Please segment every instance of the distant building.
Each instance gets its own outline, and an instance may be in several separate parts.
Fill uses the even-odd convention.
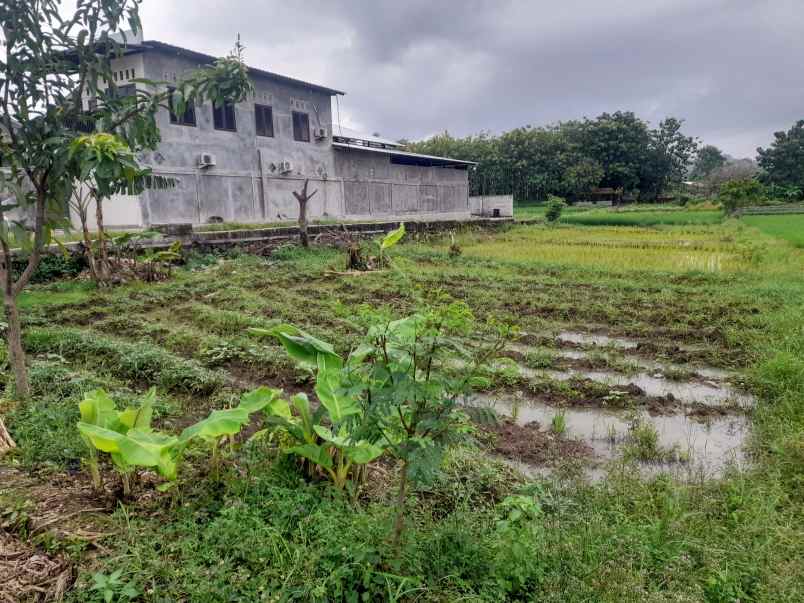
[[[469,217],[468,171],[473,162],[407,153],[395,142],[357,132],[333,122],[331,98],[344,92],[250,67],[255,90],[253,97],[237,105],[214,108],[211,103],[189,107],[181,116],[164,109],[156,116],[162,140],[158,148],[142,158],[156,173],[177,179],[177,187],[164,191],[147,191],[138,197],[120,197],[107,205],[106,216],[110,226],[142,226],[161,223],[191,222],[196,224],[219,220],[242,222],[269,222],[296,218],[299,206],[292,194],[307,179],[318,194],[310,201],[309,216],[356,219],[395,217],[406,218]],[[128,44],[125,54],[111,63],[120,94],[133,94],[139,84],[132,81],[139,78],[168,83],[179,81],[186,72],[212,62],[215,57],[156,41],[137,41]],[[88,108],[95,100],[86,96],[85,103]]]

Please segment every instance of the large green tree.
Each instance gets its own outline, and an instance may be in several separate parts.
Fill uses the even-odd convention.
[[[727,162],[727,158],[723,152],[717,147],[713,145],[705,145],[699,149],[692,169],[690,175],[694,180],[703,180],[715,171],[723,167]]]
[[[408,148],[416,152],[477,161],[479,165],[470,178],[471,194],[513,193],[516,201],[544,199],[551,193],[573,201],[597,186],[611,187],[633,193],[641,191],[644,196],[654,197],[682,180],[697,146],[695,139],[682,134],[682,121],[671,117],[663,120],[655,130],[631,112],[605,113],[594,119],[564,122],[544,127],[523,126],[493,137],[488,133],[456,139],[446,132],[424,141],[408,143]]]
[[[9,358],[15,375],[16,395],[26,397],[29,391],[17,298],[31,279],[54,227],[63,225],[59,220],[74,185],[76,166],[70,150],[73,142],[86,131],[113,134],[134,152],[154,147],[160,139],[154,116],[160,107],[167,107],[169,93],[165,85],[140,79],[136,96],[126,97],[117,94],[110,62],[125,50],[125,35],[119,33],[124,26],[135,33],[140,30],[139,0],[79,0],[71,15],[65,15],[60,0],[0,0],[0,16],[5,54],[0,60],[0,119],[2,126],[0,150],[7,173],[4,184],[15,196],[0,207],[0,281],[7,324]],[[211,100],[215,103],[243,100],[252,88],[239,52],[195,72],[178,84],[175,102],[181,112],[185,102]],[[18,276],[11,268],[16,246],[28,249],[27,264]],[[91,112],[84,106],[85,94],[98,100]],[[10,211],[17,217],[12,229],[5,225]]]
[[[763,170],[762,179],[768,184],[784,187],[794,187],[801,193],[804,189],[804,120],[800,120],[787,131],[781,131],[774,133],[774,140],[767,149],[757,148],[759,166]]]

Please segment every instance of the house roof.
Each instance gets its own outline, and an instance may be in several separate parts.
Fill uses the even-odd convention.
[[[352,140],[363,141],[370,144],[374,144],[397,148],[402,147],[400,143],[377,136],[367,134],[351,128],[333,123],[332,130],[333,137],[345,139],[343,142],[348,142]]]
[[[213,56],[159,41],[153,40],[146,40],[138,44],[129,44],[126,48],[126,54],[132,54],[154,50],[189,58],[200,63],[211,63],[217,59]],[[288,83],[302,86],[331,95],[345,95],[345,92],[316,84],[297,79],[249,66],[248,68],[251,73],[257,75]]]
[[[336,149],[349,150],[384,154],[399,158],[403,160],[409,160],[402,162],[418,165],[427,165],[444,167],[451,166],[466,166],[477,165],[477,162],[421,154],[404,151],[396,149],[372,147],[363,145],[337,142],[333,142],[332,147]]]

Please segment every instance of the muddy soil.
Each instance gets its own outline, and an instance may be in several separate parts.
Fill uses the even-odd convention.
[[[522,425],[510,419],[506,418],[494,425],[484,426],[483,430],[492,437],[491,450],[504,458],[530,464],[551,466],[564,462],[568,459],[582,459],[594,455],[591,447],[583,441],[565,438],[541,427],[540,423],[533,421]]]

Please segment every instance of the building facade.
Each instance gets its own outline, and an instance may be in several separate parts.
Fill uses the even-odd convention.
[[[232,106],[213,108],[211,102],[190,108],[181,116],[164,109],[156,116],[162,139],[158,148],[141,159],[158,174],[174,178],[176,187],[163,191],[148,191],[137,197],[118,197],[108,204],[108,220],[111,226],[144,226],[167,223],[248,222],[270,222],[296,219],[299,207],[292,193],[309,178],[311,190],[317,190],[308,210],[310,216],[343,219],[428,219],[469,217],[468,174],[471,162],[406,153],[394,142],[353,132],[332,121],[332,98],[343,92],[257,69],[249,68],[255,91],[252,98]],[[128,45],[126,54],[112,63],[119,94],[133,93],[137,77],[169,84],[181,80],[184,74],[215,59],[210,56],[152,40]]]

